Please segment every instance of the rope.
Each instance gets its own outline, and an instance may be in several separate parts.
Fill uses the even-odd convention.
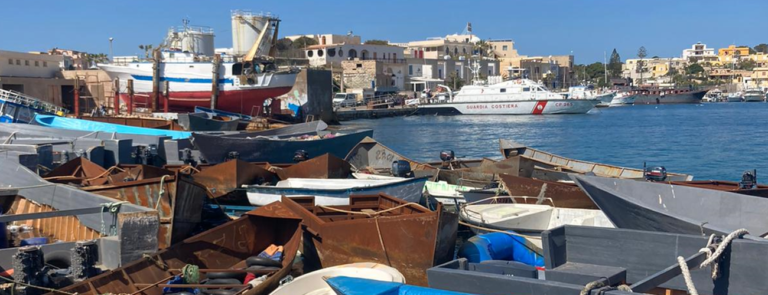
[[[155,210],[157,211],[162,200],[162,197],[165,193],[164,180],[165,182],[166,177],[171,177],[171,175],[164,175],[161,177],[160,184],[160,190],[158,194],[158,199],[155,205]]]
[[[620,284],[622,285],[617,286],[617,290],[618,290],[626,292],[633,293],[633,291],[630,286],[629,286],[625,284]]]
[[[698,295],[698,293],[692,280],[690,272],[684,258],[682,256],[678,256],[677,259],[680,268],[686,284],[686,286],[690,295]]]
[[[607,280],[605,279],[601,279],[599,280],[593,281],[585,285],[583,289],[580,291],[580,295],[588,295],[592,289],[600,288],[606,286],[605,281]]]
[[[75,295],[78,293],[71,293],[54,289],[29,284],[14,280],[1,276],[0,275],[0,279],[2,279],[10,283],[18,284],[24,286],[32,288],[46,291],[51,292],[69,295]]]
[[[187,173],[190,170],[197,172],[195,173],[200,173],[202,172],[198,169],[197,169],[190,165],[185,165],[187,166],[182,167],[179,171],[183,173]]]
[[[713,253],[710,252],[709,247],[714,239],[714,235],[710,236],[708,244],[706,248],[699,251],[707,254],[707,259],[700,264],[699,268],[704,268],[711,265],[712,267],[712,279],[714,280],[719,277],[719,265],[717,261],[728,246],[735,238],[739,238],[744,235],[749,233],[746,229],[742,228],[735,231],[726,236],[723,240],[718,246]]]
[[[97,176],[96,176],[92,178],[85,179],[85,181],[91,181],[102,177],[110,173],[114,170],[120,170],[118,171],[122,172],[126,171],[116,166],[114,166],[106,170]]]
[[[166,269],[167,271],[169,267],[165,264],[155,259],[155,258],[148,254],[144,253],[143,255],[142,253],[142,258],[144,258],[151,261],[156,264],[159,268],[165,271]]]
[[[119,212],[120,208],[123,203],[129,203],[125,201],[120,201],[116,202],[105,203],[101,204],[102,209],[102,213],[112,213],[113,222],[111,226],[110,225],[110,230],[107,230],[106,225],[104,221],[104,214],[100,214],[101,218],[101,234],[105,236],[113,236],[117,235],[117,213]]]
[[[18,131],[13,131],[3,143],[4,144],[10,144],[13,137],[14,140],[16,137],[16,135]]]
[[[182,271],[182,277],[183,277],[186,284],[198,284],[200,280],[199,266],[191,264],[187,264],[182,268],[181,273]]]

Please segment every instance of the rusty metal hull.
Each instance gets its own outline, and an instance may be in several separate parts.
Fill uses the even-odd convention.
[[[269,167],[269,171],[274,171],[282,181],[289,178],[313,178],[326,179],[349,178],[351,171],[351,167],[348,162],[331,154],[325,154],[306,161],[294,164],[284,168],[273,166]]]
[[[670,181],[669,183],[674,185],[678,185],[708,189],[731,192],[741,194],[761,197],[768,198],[768,186],[764,185],[758,185],[758,187],[753,189],[739,189],[739,182],[723,181],[710,180],[708,181]]]
[[[598,209],[597,205],[578,186],[574,184],[545,181],[529,178],[521,177],[505,174],[500,174],[499,177],[510,196],[528,196],[533,198],[523,199],[515,199],[516,201],[531,204],[539,202],[538,197],[551,199],[555,207],[586,209]],[[542,192],[544,185],[546,185],[546,189]]]
[[[264,282],[252,289],[241,294],[247,295],[266,294],[277,287],[281,279],[290,273],[296,253],[299,248],[301,239],[300,219],[282,204],[277,202],[248,213],[243,217],[199,234],[171,247],[117,269],[113,270],[60,290],[71,293],[94,295],[111,293],[116,294],[162,295],[162,287],[152,286],[142,291],[138,291],[151,284],[168,282],[168,277],[179,274],[179,270],[187,264],[194,264],[203,269],[243,269],[246,258],[257,255],[272,244],[284,246],[282,268],[273,274]],[[201,272],[201,280],[206,277]]]
[[[359,170],[363,170],[377,174],[391,174],[391,168],[393,161],[404,160],[409,162],[412,170],[434,170],[438,169],[430,165],[417,162],[399,154],[391,149],[376,141],[370,137],[366,137],[352,148],[345,158],[351,165]]]
[[[322,267],[327,267],[357,262],[376,262],[389,265],[399,270],[405,277],[408,284],[427,286],[426,269],[450,260],[454,255],[454,251],[458,225],[458,215],[444,211],[439,204],[437,211],[431,211],[414,203],[383,214],[377,218],[368,217],[363,214],[351,214],[335,212],[323,206],[314,206],[314,198],[308,197],[291,199],[283,196],[282,202],[294,212],[303,218],[305,237],[305,254],[309,257],[316,257]],[[350,206],[334,206],[334,208],[359,212],[363,210],[380,211],[406,204],[403,200],[384,195],[362,195],[350,197]]]
[[[244,190],[237,190],[244,185],[248,185],[268,183],[276,183],[278,180],[277,174],[271,172],[257,164],[250,163],[240,160],[232,160],[220,164],[209,166],[200,167],[200,172],[193,174],[194,180],[207,188],[213,198],[217,198],[223,201],[234,203],[248,204],[247,198]]]

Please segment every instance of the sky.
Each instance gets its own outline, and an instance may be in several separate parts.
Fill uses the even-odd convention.
[[[184,18],[190,19],[192,25],[212,27],[216,33],[215,47],[232,47],[230,10],[240,9],[255,12],[269,12],[282,18],[279,35],[314,34],[345,34],[350,31],[364,39],[380,39],[400,43],[462,32],[467,22],[472,22],[473,33],[484,39],[513,39],[519,54],[533,56],[575,54],[576,63],[590,63],[603,60],[604,52],[609,56],[614,47],[623,59],[635,58],[639,47],[644,45],[649,56],[678,57],[684,49],[699,41],[717,49],[732,44],[752,46],[768,42],[768,0],[747,1],[739,0],[720,1],[700,0],[562,0],[511,1],[473,0],[458,1],[396,0],[365,1],[335,0],[312,1],[272,0],[246,1],[224,0],[211,1],[139,0],[125,1],[87,0],[65,1],[42,0],[32,1],[4,0],[2,4],[0,22],[0,50],[21,51],[45,51],[55,47],[97,53],[109,53],[109,37],[114,38],[113,51],[115,56],[139,54],[138,44],[159,44],[170,26],[179,26]]]

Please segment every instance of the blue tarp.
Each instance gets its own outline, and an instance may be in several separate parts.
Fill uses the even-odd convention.
[[[528,247],[526,247],[526,240],[522,237],[504,233],[495,232],[475,236],[470,238],[467,242],[463,244],[458,253],[458,257],[467,258],[468,262],[477,263],[488,260],[500,260],[515,261],[538,267],[544,267],[544,261],[543,257]]]

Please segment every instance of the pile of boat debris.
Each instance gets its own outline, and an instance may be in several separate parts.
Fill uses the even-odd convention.
[[[663,167],[633,169],[571,159],[500,139],[500,159],[461,160],[453,151],[439,151],[439,161],[424,163],[413,161],[373,139],[373,130],[332,128],[320,120],[261,131],[218,130],[174,130],[168,126],[142,127],[38,114],[31,124],[0,123],[0,195],[5,197],[0,204],[0,236],[0,289],[10,294],[255,294],[649,294],[767,294],[768,242],[763,238],[768,230],[768,187],[758,185],[755,171],[745,173],[741,182],[693,181],[691,175],[669,172]],[[217,116],[181,115],[174,123],[189,126]]]

